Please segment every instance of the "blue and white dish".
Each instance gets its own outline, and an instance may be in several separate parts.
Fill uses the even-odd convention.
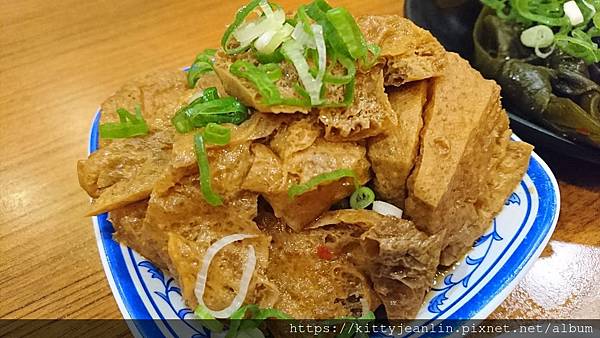
[[[484,319],[504,300],[539,256],[549,240],[557,222],[560,208],[560,197],[557,183],[551,171],[539,156],[533,153],[526,176],[505,203],[504,209],[492,223],[484,236],[477,240],[468,254],[455,267],[438,278],[418,314],[418,318],[428,322],[458,319]],[[143,319],[128,321],[134,335],[148,337],[203,337],[211,335],[191,320],[194,316],[183,300],[177,282],[167,273],[162,271],[131,249],[112,240],[113,228],[106,213],[92,218],[102,263],[117,304],[125,319]],[[98,127],[100,116],[99,110],[93,120],[89,141],[89,153],[98,149]]]

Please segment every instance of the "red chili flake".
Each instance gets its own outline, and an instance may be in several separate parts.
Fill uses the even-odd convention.
[[[323,245],[319,245],[316,250],[317,256],[322,259],[327,260],[331,260],[335,257],[334,256],[332,252],[327,246]]]

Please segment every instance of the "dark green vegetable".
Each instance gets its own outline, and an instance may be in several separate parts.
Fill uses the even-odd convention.
[[[204,137],[200,134],[196,134],[194,138],[195,150],[196,156],[200,174],[200,181],[201,189],[204,198],[206,202],[213,206],[219,206],[223,204],[223,201],[220,196],[213,191],[211,183],[211,177],[209,163],[205,145]]]
[[[501,85],[503,95],[507,100],[511,110],[547,127],[574,140],[600,147],[600,86],[590,77],[595,67],[589,67],[582,59],[557,50],[548,59],[541,59],[520,44],[519,36],[524,26],[517,23],[501,19],[490,9],[484,9],[477,20],[474,30],[475,54],[475,64],[485,77],[493,78]]]
[[[135,111],[135,116],[125,109],[121,108],[117,109],[117,113],[119,116],[119,122],[112,122],[101,124],[99,128],[100,137],[110,139],[123,138],[127,138],[145,135],[149,133],[149,128],[146,122],[141,115],[141,107],[136,104]]]
[[[213,71],[213,60],[216,53],[216,49],[205,49],[202,53],[198,54],[195,60],[191,66],[187,73],[187,82],[189,88],[194,88],[199,78],[204,74],[208,72]]]

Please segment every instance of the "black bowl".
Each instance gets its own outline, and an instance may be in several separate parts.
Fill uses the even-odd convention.
[[[444,45],[447,50],[459,53],[464,59],[471,60],[473,51],[472,29],[482,6],[478,0],[405,0],[405,15],[419,26],[428,30]],[[572,157],[595,163],[600,164],[600,150],[590,146],[576,143],[554,132],[509,112],[512,130],[521,138],[537,147],[554,151]],[[504,106],[511,106],[510,102],[505,102]]]

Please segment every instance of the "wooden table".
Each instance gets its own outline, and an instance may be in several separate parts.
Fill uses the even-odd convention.
[[[82,216],[90,200],[78,185],[75,162],[86,156],[86,145],[91,118],[97,106],[124,82],[134,76],[157,69],[173,69],[189,64],[197,52],[207,47],[217,46],[224,29],[241,1],[113,1],[57,1],[24,0],[0,2],[0,271],[0,318],[121,318],[101,265],[91,220]],[[600,168],[542,151],[560,179],[562,210],[557,229],[549,246],[530,272],[492,317],[524,317],[528,318],[600,316],[598,287],[600,279]],[[377,13],[401,13],[403,4],[396,0],[336,1],[356,14]],[[290,9],[300,1],[279,1]]]

